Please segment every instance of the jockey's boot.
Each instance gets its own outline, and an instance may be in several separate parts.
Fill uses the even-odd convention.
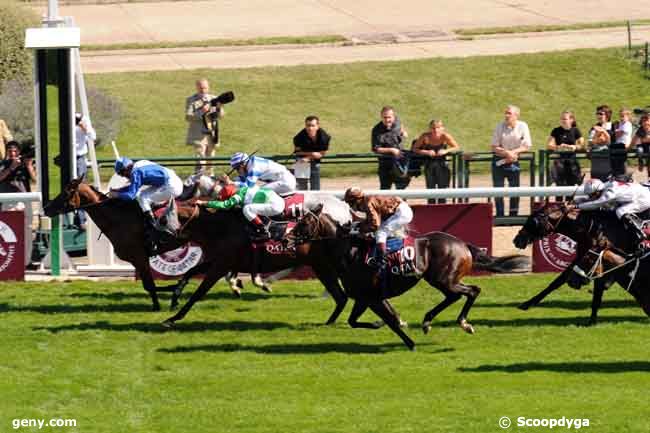
[[[376,243],[376,251],[374,259],[374,267],[376,267],[376,271],[373,277],[374,286],[381,289],[385,288],[387,277],[386,273],[388,262],[386,255],[386,243]]]
[[[144,213],[144,234],[145,248],[147,249],[149,256],[153,256],[158,254],[159,247],[158,242],[159,234],[156,228],[156,224],[155,220],[151,211]]]
[[[634,255],[638,257],[644,254],[647,248],[645,240],[646,240],[646,234],[645,234],[642,226],[642,222],[638,216],[632,213],[622,215],[622,220],[626,228],[634,234],[636,239],[636,246],[635,250]]]
[[[267,227],[264,224],[260,217],[256,216],[251,222],[251,240],[254,242],[262,242],[266,241],[270,239],[270,234]]]

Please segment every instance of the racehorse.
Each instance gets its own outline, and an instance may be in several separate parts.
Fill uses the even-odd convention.
[[[79,179],[70,182],[59,195],[44,207],[47,216],[70,212],[76,209],[84,209],[102,232],[112,243],[117,256],[133,265],[141,279],[145,290],[150,294],[155,312],[160,310],[157,291],[173,291],[172,305],[177,302],[180,292],[190,277],[186,275],[179,283],[165,287],[156,287],[151,271],[148,254],[145,247],[143,216],[138,202],[112,199]],[[193,304],[209,290],[218,280],[229,272],[251,272],[253,261],[253,253],[246,228],[247,224],[241,212],[236,210],[213,212],[194,206],[178,205],[178,212],[181,228],[178,239],[162,245],[161,251],[169,251],[191,241],[199,245],[204,252],[204,262],[189,271],[188,275],[204,274],[204,280],[182,309],[165,323],[169,325],[185,316]],[[328,251],[316,250],[313,254],[300,260],[290,255],[264,255],[261,272],[272,272],[294,267],[301,264],[309,264],[337,304],[328,320],[328,324],[334,323],[348,300],[338,282],[337,277],[322,256],[327,255]],[[350,221],[349,206],[336,198],[323,198],[325,208],[343,222]]]
[[[457,319],[458,324],[466,333],[474,334],[474,328],[467,319],[469,311],[480,292],[480,287],[462,283],[461,279],[473,270],[487,270],[497,272],[510,272],[527,269],[529,262],[528,258],[520,255],[498,258],[489,256],[476,247],[446,233],[438,232],[428,233],[414,240],[419,243],[424,265],[416,273],[395,274],[388,272],[383,282],[377,281],[375,272],[359,254],[365,244],[358,245],[358,239],[350,235],[350,226],[340,226],[328,214],[313,212],[307,214],[294,228],[298,254],[309,255],[315,249],[320,249],[324,244],[330,252],[327,258],[337,270],[347,295],[355,300],[353,308],[348,320],[350,327],[376,329],[379,324],[358,322],[359,317],[369,308],[383,320],[402,340],[409,349],[414,350],[415,344],[400,327],[399,319],[395,311],[387,307],[384,300],[401,295],[416,285],[422,278],[446,295],[444,300],[426,313],[422,323],[422,329],[425,334],[430,332],[432,319],[463,295],[467,298]]]
[[[531,214],[513,240],[514,245],[518,248],[523,249],[528,245],[553,233],[558,233],[567,236],[576,242],[576,259],[543,290],[532,298],[521,304],[518,308],[525,310],[540,303],[544,298],[567,282],[572,274],[574,266],[580,262],[592,245],[592,238],[604,227],[615,230],[619,239],[625,239],[629,238],[612,212],[595,211],[591,212],[583,212],[568,206],[563,202],[547,202]],[[594,286],[589,324],[594,326],[597,322],[598,311],[602,303],[603,292],[616,281],[610,274],[604,277],[594,280]]]

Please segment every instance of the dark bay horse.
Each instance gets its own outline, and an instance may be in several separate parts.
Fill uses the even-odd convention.
[[[532,213],[513,240],[515,246],[522,249],[533,242],[555,233],[563,234],[576,241],[576,259],[543,290],[532,298],[521,304],[519,308],[525,310],[540,303],[543,299],[568,281],[573,273],[573,267],[579,263],[592,246],[592,239],[605,226],[617,232],[617,238],[630,238],[612,212],[597,211],[591,212],[583,212],[568,206],[563,202],[548,202]],[[597,323],[597,315],[602,302],[603,292],[616,281],[610,274],[605,277],[594,280],[594,286],[589,324],[593,325]]]
[[[143,214],[137,202],[110,198],[79,179],[73,181],[44,208],[46,215],[51,216],[83,208],[112,243],[117,257],[132,264],[141,278],[145,289],[151,296],[154,310],[160,310],[157,291],[173,291],[172,303],[177,302],[179,293],[192,275],[203,274],[205,278],[180,311],[164,323],[169,325],[185,316],[195,302],[205,295],[216,282],[230,272],[251,272],[254,262],[245,220],[240,210],[212,212],[196,207],[179,204],[178,214],[182,229],[177,241],[164,244],[163,251],[174,249],[190,241],[199,245],[203,251],[205,261],[192,269],[176,284],[165,287],[156,287],[151,271],[148,254],[145,248]],[[301,264],[309,264],[337,304],[327,321],[328,325],[334,323],[346,305],[347,297],[340,286],[335,272],[322,257],[327,251],[316,249],[310,256],[298,258],[286,256],[264,255],[261,272],[272,272],[294,267]]]
[[[529,262],[526,256],[512,256],[500,258],[490,257],[478,248],[446,233],[434,232],[418,237],[417,242],[421,242],[424,253],[424,260],[426,264],[421,273],[409,276],[389,273],[386,284],[378,285],[375,276],[375,270],[354,255],[355,247],[358,239],[350,235],[350,227],[339,226],[326,214],[319,214],[314,212],[306,215],[294,229],[299,254],[309,254],[313,250],[325,245],[330,252],[327,258],[336,268],[347,295],[355,300],[348,322],[354,328],[378,329],[378,324],[358,322],[359,317],[369,308],[383,320],[402,340],[409,349],[414,349],[414,343],[399,326],[397,313],[386,305],[385,300],[401,295],[416,285],[421,278],[445,294],[445,299],[425,314],[422,324],[423,333],[428,333],[431,328],[431,322],[440,312],[465,295],[466,300],[457,319],[459,326],[468,333],[474,333],[474,329],[467,319],[469,311],[481,291],[476,285],[463,284],[460,280],[474,269],[498,272],[510,272],[527,269]]]

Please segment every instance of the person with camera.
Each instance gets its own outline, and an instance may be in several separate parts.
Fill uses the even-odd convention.
[[[520,175],[519,154],[530,150],[532,146],[532,141],[528,125],[519,119],[520,109],[513,105],[508,105],[504,112],[504,121],[498,124],[493,134],[491,147],[493,152],[492,173],[494,187],[504,187],[506,178],[510,187],[518,187],[520,183]],[[509,216],[518,216],[519,197],[510,197]],[[496,216],[500,217],[504,216],[504,201],[502,197],[495,198]]]
[[[32,192],[30,183],[36,181],[36,172],[32,158],[22,158],[20,146],[17,141],[9,141],[6,146],[6,158],[0,162],[0,193]],[[19,203],[12,208],[19,209],[23,209],[25,204]]]
[[[632,146],[636,148],[639,160],[638,171],[641,172],[648,168],[650,174],[650,113],[644,113],[639,120],[639,128],[636,132],[632,140]]]
[[[6,154],[6,147],[9,142],[13,140],[13,137],[9,129],[4,120],[0,119],[0,158],[4,158]]]
[[[583,150],[584,142],[584,138],[577,126],[574,113],[570,111],[561,112],[560,125],[552,130],[547,141],[547,149],[553,152],[559,153],[560,158],[554,160],[551,170],[551,177],[557,186],[568,186],[581,184],[582,179],[581,174],[581,169],[576,157],[576,152]],[[564,197],[558,196],[555,201],[562,201]]]
[[[223,106],[218,103],[214,105],[210,103],[216,97],[209,93],[209,83],[207,79],[203,78],[196,81],[196,93],[186,99],[186,108],[185,117],[188,124],[188,128],[186,141],[187,145],[193,146],[195,157],[200,158],[211,157],[215,155],[215,149],[219,147],[218,126],[218,119],[222,118],[224,114]],[[206,166],[206,160],[202,160],[196,163],[196,173],[208,171],[211,175],[214,168]],[[211,115],[213,122],[206,122],[205,115]],[[215,125],[217,128],[216,132],[214,129]]]
[[[302,190],[320,190],[320,160],[325,155],[329,148],[331,137],[325,130],[320,127],[320,122],[318,117],[314,115],[310,115],[305,118],[305,128],[300,131],[293,139],[294,147],[294,154],[297,158],[297,162],[302,161],[309,163],[309,178],[299,178],[296,172],[297,184],[297,189]]]
[[[402,177],[398,175],[395,163],[403,157],[402,140],[408,137],[407,131],[402,126],[400,120],[397,116],[393,107],[387,105],[381,109],[381,121],[374,126],[371,132],[371,148],[374,153],[378,154],[378,173],[380,185],[380,189],[391,189],[393,182],[397,189],[406,189],[410,180],[408,177]]]
[[[80,178],[87,174],[87,159],[89,142],[94,142],[96,139],[96,133],[89,121],[80,113],[76,113],[75,118],[75,123],[76,123],[74,136],[76,155],[76,169],[77,177]],[[84,210],[77,210],[75,216],[75,225],[81,230],[85,230],[87,219]]]

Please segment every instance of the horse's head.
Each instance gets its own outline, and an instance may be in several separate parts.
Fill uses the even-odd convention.
[[[49,202],[44,208],[45,215],[49,217],[73,211],[89,204],[98,203],[103,199],[102,194],[97,191],[89,185],[83,182],[84,175],[81,178],[75,179],[65,186],[62,192]]]
[[[571,211],[563,202],[554,202],[552,203],[547,200],[543,206],[533,212],[528,218],[513,240],[514,245],[521,250],[534,241],[545,237],[556,231],[557,227],[564,217],[568,215]]]

